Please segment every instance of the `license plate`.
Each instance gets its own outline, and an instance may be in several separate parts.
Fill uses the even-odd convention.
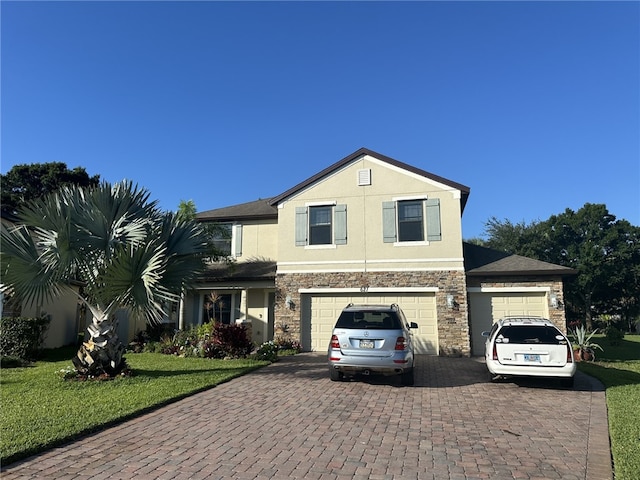
[[[363,339],[361,339],[359,343],[359,347],[363,349],[372,349],[374,348],[374,344],[373,340]]]
[[[527,362],[539,363],[541,362],[540,355],[536,354],[525,354],[524,357],[524,361]]]

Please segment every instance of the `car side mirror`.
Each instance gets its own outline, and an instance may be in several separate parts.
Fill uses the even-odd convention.
[[[489,337],[490,333],[489,331],[484,331],[480,334],[484,337]]]
[[[410,324],[410,328],[413,329],[417,329],[418,327],[417,323],[415,322],[411,322]]]

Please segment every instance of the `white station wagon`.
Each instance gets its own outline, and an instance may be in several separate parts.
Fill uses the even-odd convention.
[[[485,345],[485,356],[486,364],[492,380],[506,376],[520,376],[559,377],[563,386],[572,387],[576,370],[571,343],[568,339],[550,320],[537,317],[508,317],[495,322],[490,332],[481,332],[487,339]]]

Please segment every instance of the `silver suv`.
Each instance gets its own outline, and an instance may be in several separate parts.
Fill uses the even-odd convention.
[[[334,327],[328,350],[328,362],[331,381],[338,381],[358,374],[365,375],[373,374],[390,375],[399,375],[402,385],[414,385],[414,356],[411,329],[419,328],[415,322],[408,323],[404,314],[398,305],[357,305],[349,304],[341,313]]]

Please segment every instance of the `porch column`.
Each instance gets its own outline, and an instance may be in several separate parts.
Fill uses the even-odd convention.
[[[185,309],[184,292],[182,292],[180,297],[179,304],[179,323],[178,327],[180,331],[184,330],[185,313]]]
[[[237,320],[244,320],[248,317],[247,302],[247,290],[242,288],[241,292],[240,305],[239,309],[240,313],[240,318]]]

